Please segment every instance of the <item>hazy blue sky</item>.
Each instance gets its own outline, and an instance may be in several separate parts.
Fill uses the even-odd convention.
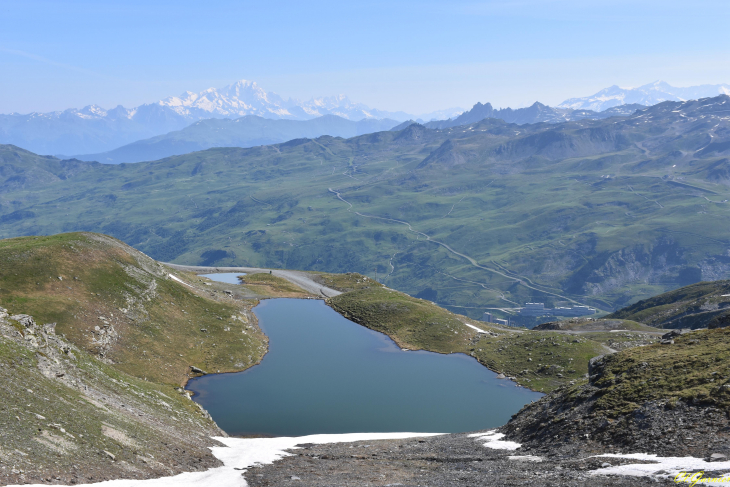
[[[241,78],[256,80],[265,90],[298,98],[346,93],[351,99],[377,108],[421,113],[451,106],[469,107],[477,101],[516,107],[539,101],[554,105],[571,96],[585,96],[610,85],[635,86],[662,79],[676,86],[730,83],[730,44],[727,37],[730,12],[729,0],[656,1],[618,0],[408,1],[154,1],[0,0],[0,113],[56,110],[96,103],[107,108],[120,104],[132,106],[184,92],[223,86]]]

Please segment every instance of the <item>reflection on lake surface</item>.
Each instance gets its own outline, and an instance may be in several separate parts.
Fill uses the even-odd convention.
[[[200,274],[201,277],[205,277],[214,281],[232,284],[241,284],[237,277],[240,276],[245,275],[245,273],[239,272],[237,273],[222,273],[204,274]]]
[[[320,301],[288,299],[265,300],[254,309],[262,329],[270,338],[269,351],[260,364],[240,373],[211,375],[191,380],[187,388],[198,393],[194,399],[207,409],[220,427],[230,434],[262,434],[280,436],[296,436],[320,433],[375,432],[463,432],[502,425],[525,404],[542,396],[501,379],[470,357],[462,354],[444,355],[422,351],[403,351],[388,337],[347,320]]]

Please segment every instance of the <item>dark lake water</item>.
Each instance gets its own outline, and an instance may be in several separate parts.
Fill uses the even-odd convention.
[[[204,274],[200,274],[200,276],[208,278],[215,281],[232,284],[239,284],[240,282],[237,278],[237,276],[245,275],[245,273],[240,272],[236,273],[222,273]]]
[[[257,434],[280,436],[296,436],[323,433],[374,432],[464,432],[502,425],[526,403],[542,395],[517,386],[510,381],[497,379],[495,374],[467,355],[459,354],[444,355],[422,351],[402,351],[390,338],[349,321],[318,300],[273,299],[263,301],[254,309],[262,329],[270,337],[269,350],[260,364],[240,373],[210,375],[191,380],[187,388],[197,393],[194,399],[207,409],[221,428],[232,435]]]

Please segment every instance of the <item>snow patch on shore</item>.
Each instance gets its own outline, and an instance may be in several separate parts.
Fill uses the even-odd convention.
[[[467,436],[475,438],[475,441],[486,441],[482,446],[493,449],[515,450],[521,447],[521,444],[511,441],[503,441],[502,439],[506,434],[496,432],[496,430],[491,430],[486,432],[471,434]]]
[[[283,450],[295,448],[296,445],[309,443],[318,444],[399,439],[440,435],[442,433],[351,433],[349,434],[326,434],[295,437],[259,438],[250,439],[226,438],[217,437],[213,438],[226,446],[211,448],[213,455],[224,463],[224,466],[213,468],[203,472],[187,472],[175,476],[144,480],[126,479],[112,480],[89,484],[77,484],[77,487],[93,486],[98,487],[201,487],[205,486],[226,487],[247,487],[243,475],[246,470],[257,465],[268,464],[291,454]],[[22,487],[40,487],[45,484],[26,485]]]
[[[660,457],[654,454],[638,453],[631,454],[604,454],[594,456],[599,457],[638,460],[656,462],[644,464],[631,464],[607,467],[591,471],[590,475],[616,475],[640,477],[651,477],[657,479],[675,479],[675,476],[681,472],[715,472],[730,471],[730,461],[710,462],[694,457]],[[723,485],[730,486],[730,481],[710,482],[714,485]],[[705,473],[704,477],[725,477],[721,474],[714,475]]]

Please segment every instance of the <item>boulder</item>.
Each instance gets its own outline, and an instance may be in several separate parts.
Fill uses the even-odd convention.
[[[10,316],[10,319],[15,321],[19,323],[25,327],[28,328],[34,327],[36,324],[34,320],[31,316],[23,314],[14,315]]]
[[[588,375],[591,376],[596,374],[603,364],[602,360],[605,355],[599,355],[589,360],[588,369]]]
[[[662,335],[662,340],[672,340],[672,339],[682,335],[690,332],[692,330],[686,329],[676,329]]]

